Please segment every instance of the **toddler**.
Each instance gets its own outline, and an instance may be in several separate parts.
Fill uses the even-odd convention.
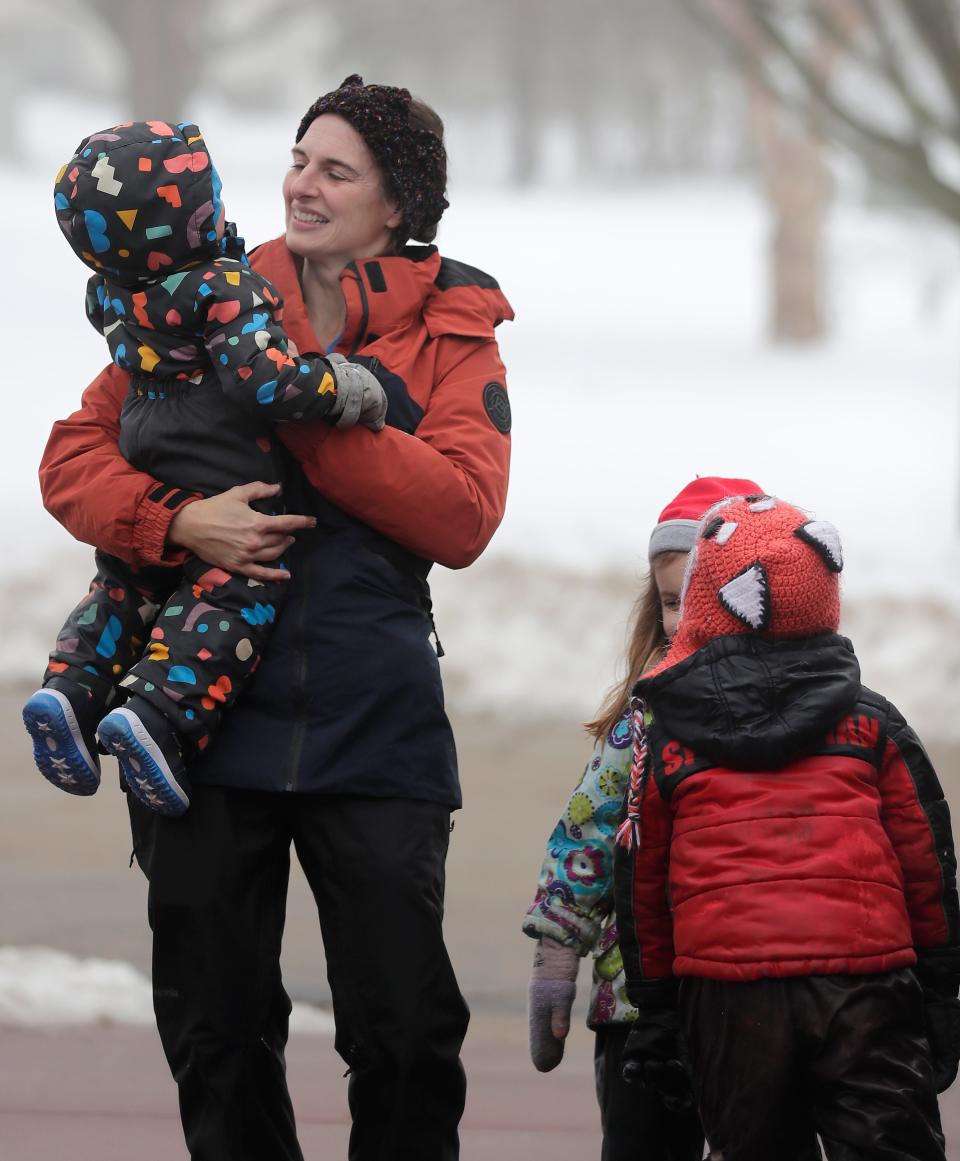
[[[77,256],[96,272],[87,286],[87,316],[108,341],[114,364],[131,377],[121,419],[119,445],[128,462],[160,481],[152,498],[175,512],[190,501],[253,481],[282,485],[289,466],[271,431],[273,422],[321,419],[342,429],[358,422],[376,431],[383,428],[387,396],[371,371],[338,355],[295,354],[282,327],[282,301],[272,285],[250,268],[235,228],[225,222],[219,177],[196,125],[149,121],[122,124],[87,137],[56,177],[55,206],[58,223]],[[231,574],[191,556],[178,567],[136,569],[101,551],[89,593],[67,619],[50,658],[42,687],[25,703],[23,715],[40,772],[55,785],[73,794],[93,794],[100,779],[95,733],[105,751],[116,755],[128,790],[161,814],[180,815],[190,804],[185,758],[209,745],[222,711],[230,706],[258,662],[283,598],[285,582],[262,582]],[[273,514],[282,510],[275,501],[260,509]],[[129,697],[116,706],[118,685]]]

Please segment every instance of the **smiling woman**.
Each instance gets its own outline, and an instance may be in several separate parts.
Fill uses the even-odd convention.
[[[165,1051],[178,1085],[184,1130],[192,1156],[301,1161],[283,1063],[290,1007],[279,969],[291,843],[311,884],[320,917],[337,1026],[337,1047],[350,1069],[351,1158],[410,1157],[431,1161],[456,1158],[465,1084],[458,1055],[469,1017],[442,940],[444,868],[452,811],[461,805],[456,753],[444,707],[427,576],[434,560],[457,569],[479,557],[503,516],[508,478],[510,411],[494,328],[513,313],[493,277],[440,255],[432,243],[445,208],[446,158],[439,118],[402,88],[368,85],[354,75],[315,102],[299,126],[284,187],[286,233],[251,252],[250,263],[283,298],[274,308],[298,349],[360,364],[378,377],[389,403],[384,431],[340,430],[307,421],[278,425],[277,434],[299,464],[284,491],[288,514],[271,518],[252,509],[250,500],[276,491],[257,481],[202,499],[133,469],[117,449],[119,418],[131,381],[113,365],[86,390],[80,411],[55,425],[40,471],[45,505],[76,536],[139,567],[173,565],[194,554],[213,567],[257,581],[289,577],[287,599],[259,668],[209,748],[188,758],[194,793],[188,813],[170,820],[129,802],[136,855],[149,881],[156,1016]]]
[[[401,211],[385,190],[381,171],[360,134],[339,115],[329,114],[316,118],[293,150],[293,163],[282,185],[286,212],[286,240],[289,251],[303,259],[301,279],[315,333],[326,342],[332,342],[342,330],[345,305],[339,289],[339,274],[348,261],[390,253],[394,231],[404,219]]]

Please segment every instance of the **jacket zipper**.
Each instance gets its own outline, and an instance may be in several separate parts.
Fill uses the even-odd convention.
[[[361,302],[361,315],[360,324],[355,341],[350,351],[350,355],[355,354],[363,344],[367,331],[369,319],[369,307],[367,294],[362,275],[359,269],[354,264]]]
[[[295,792],[298,786],[301,760],[306,727],[307,652],[304,640],[304,629],[306,621],[308,587],[308,568],[309,553],[305,553],[302,560],[301,588],[297,611],[295,658],[294,700],[296,707],[296,714],[290,750],[290,761],[285,790]]]

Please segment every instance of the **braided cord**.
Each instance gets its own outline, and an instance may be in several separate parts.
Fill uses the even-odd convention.
[[[647,773],[647,760],[648,750],[644,719],[646,708],[644,701],[638,697],[632,697],[631,702],[631,731],[633,742],[633,751],[626,799],[627,803],[626,816],[616,831],[615,842],[630,852],[639,846],[641,837],[641,811],[643,794]]]

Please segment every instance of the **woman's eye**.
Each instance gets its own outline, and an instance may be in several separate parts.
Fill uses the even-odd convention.
[[[345,175],[336,171],[329,171],[328,176],[333,180],[338,182],[347,181],[346,175]]]
[[[300,170],[306,167],[304,164],[305,163],[293,162],[290,167],[291,169],[296,170]]]

